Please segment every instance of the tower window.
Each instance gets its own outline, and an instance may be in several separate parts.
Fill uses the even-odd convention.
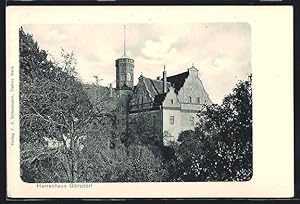
[[[174,104],[174,100],[172,98],[171,100],[171,104]]]
[[[192,98],[193,97],[189,96],[189,102],[192,103]]]
[[[197,97],[197,103],[200,104],[200,97]]]
[[[190,117],[190,125],[193,126],[194,126],[194,117]]]
[[[170,118],[170,124],[173,125],[174,125],[174,116],[170,116],[169,120]]]
[[[131,81],[132,79],[132,77],[131,73],[127,73],[127,81]]]
[[[123,73],[122,72],[120,79],[120,81],[125,81],[125,76],[127,76]]]

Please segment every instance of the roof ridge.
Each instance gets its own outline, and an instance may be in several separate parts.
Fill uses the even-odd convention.
[[[174,75],[169,76],[166,78],[175,77],[179,75],[188,73],[188,71],[187,71]]]
[[[155,81],[164,82],[162,80],[154,79],[151,80]]]

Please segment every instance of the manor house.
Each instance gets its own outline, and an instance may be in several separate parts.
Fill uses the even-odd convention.
[[[169,77],[165,68],[163,69],[162,76],[152,79],[142,75],[139,76],[137,84],[134,84],[134,60],[127,56],[124,42],[124,55],[115,61],[116,75],[116,87],[106,87],[107,91],[114,100],[117,101],[117,123],[118,127],[121,132],[126,132],[130,125],[128,122],[132,117],[136,117],[140,115],[147,114],[149,120],[158,127],[161,135],[161,142],[165,145],[167,145],[169,141],[176,141],[180,132],[184,130],[194,129],[197,119],[197,113],[203,108],[205,104],[210,104],[212,103],[199,77],[198,69],[193,66],[181,73]]]

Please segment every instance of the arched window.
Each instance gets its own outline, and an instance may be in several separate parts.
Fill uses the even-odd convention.
[[[131,73],[129,73],[131,72],[127,73],[127,81],[131,81],[132,77]]]
[[[125,75],[126,77],[125,73],[121,73],[120,81],[125,81]]]

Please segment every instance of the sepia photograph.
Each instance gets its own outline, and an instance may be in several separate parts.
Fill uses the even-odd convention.
[[[179,7],[162,6],[158,7],[131,6],[101,7],[37,7],[9,7],[7,11],[7,97],[7,164],[8,198],[157,198],[288,197],[293,195],[293,123],[292,96],[293,90],[292,37],[292,10],[288,7]]]
[[[163,24],[89,25],[25,25],[20,28],[20,139],[21,177],[24,182],[45,183],[60,182],[108,182],[195,181],[248,181],[252,175],[252,128],[251,45],[251,29],[248,24],[238,23],[211,23],[209,24]]]

